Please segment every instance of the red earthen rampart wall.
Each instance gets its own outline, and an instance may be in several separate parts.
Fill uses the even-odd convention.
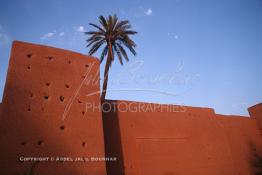
[[[117,104],[116,111],[112,111],[103,115],[104,119],[105,137],[106,145],[115,145],[112,143],[117,143],[121,144],[121,151],[117,148],[112,148],[107,150],[107,155],[113,155],[117,154],[123,159],[117,164],[112,162],[108,166],[108,170],[109,174],[120,174],[123,172],[128,175],[144,175],[148,174],[153,175],[181,175],[196,174],[203,175],[242,174],[244,175],[253,174],[253,168],[252,161],[255,151],[259,152],[262,148],[262,141],[261,134],[257,126],[257,122],[254,118],[235,116],[226,116],[215,114],[214,109],[172,105],[171,108],[175,111],[165,110],[169,105],[162,105],[164,110],[149,107],[145,108],[141,111],[133,112],[141,106],[155,106],[156,104],[134,102],[128,101],[117,101],[109,100],[108,103]]]
[[[258,127],[261,133],[262,133],[262,103],[260,103],[258,104],[253,106],[248,109],[249,112],[251,117],[255,119],[256,119]]]
[[[262,103],[249,108],[250,117],[234,116],[227,116],[216,114],[213,109],[174,105],[163,105],[151,103],[107,100],[105,106],[107,112],[102,112],[97,108],[93,110],[87,107],[87,103],[97,107],[100,103],[99,70],[99,61],[92,57],[86,56],[73,52],[55,48],[21,42],[14,42],[12,49],[2,104],[0,102],[0,148],[1,152],[0,167],[0,174],[12,175],[17,174],[22,174],[34,168],[37,175],[55,174],[60,175],[106,175],[167,175],[249,175],[254,174],[255,169],[252,163],[256,153],[261,155],[262,147],[261,129],[262,123]],[[34,164],[33,162],[22,162],[18,159],[25,156],[44,156],[55,157],[59,156],[76,157],[117,157],[117,162],[63,162],[51,161]]]
[[[94,113],[86,110],[84,101],[91,101],[97,105],[100,103],[100,93],[89,96],[85,95],[99,91],[99,83],[82,83],[86,77],[99,77],[99,61],[95,58],[60,49],[15,41],[12,48],[2,105],[2,115],[0,121],[0,148],[1,152],[0,167],[0,174],[10,175],[13,174],[23,174],[35,165],[31,162],[20,162],[19,157],[38,157],[42,156],[55,157],[104,157],[104,147],[102,121],[102,117],[101,113]],[[106,173],[105,162],[92,162],[88,163],[78,162],[71,162],[50,161],[37,163],[35,170],[37,175],[58,174],[64,175],[81,174],[92,174],[103,175]]]

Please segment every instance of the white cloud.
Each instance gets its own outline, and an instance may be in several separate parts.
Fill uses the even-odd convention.
[[[65,32],[61,32],[60,31],[59,36],[64,36],[65,34]]]
[[[173,38],[177,40],[179,39],[179,35],[171,33],[168,32],[167,35],[171,38]]]
[[[84,26],[78,26],[80,27],[76,27],[75,30],[78,32],[82,32],[80,33],[85,32],[85,30]]]
[[[149,8],[143,13],[146,13],[144,14],[148,16],[152,15],[153,12],[151,8]]]
[[[50,39],[54,37],[55,33],[55,30],[54,32],[50,32],[46,34],[45,34],[39,39],[43,40]]]

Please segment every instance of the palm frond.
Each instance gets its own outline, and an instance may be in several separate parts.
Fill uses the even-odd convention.
[[[98,26],[98,25],[91,23],[88,24],[98,29],[103,33],[105,33],[105,30]]]
[[[103,33],[98,31],[90,31],[88,32],[83,32],[87,35],[97,35],[100,36],[98,35],[103,35]]]
[[[128,23],[129,24],[125,24],[120,27],[119,30],[126,31],[124,30],[130,29],[133,27]]]
[[[136,52],[134,48],[132,48],[136,46],[130,45],[129,42],[128,44],[126,40],[124,40],[120,43],[123,43],[125,46],[125,48],[126,46],[135,57],[136,53]]]
[[[126,45],[133,46],[131,47],[136,47],[136,46],[135,42],[128,37],[122,38],[124,37],[120,37],[118,38],[120,42],[124,43]]]
[[[117,30],[121,27],[129,23],[129,21],[127,20],[123,20],[125,21],[120,21],[116,24],[115,29],[116,30]]]
[[[129,30],[127,30],[123,32],[127,35],[133,35],[138,33],[135,31]]]
[[[90,50],[89,51],[89,55],[93,55],[99,48],[102,44],[104,44],[105,41],[104,40],[99,42],[98,42],[92,46]]]
[[[92,46],[91,45],[96,43],[99,42],[104,41],[104,39],[102,38],[96,38],[88,42],[87,46],[86,47]]]
[[[88,42],[89,42],[93,40],[105,39],[103,38],[105,37],[101,36],[93,35],[86,40]]]
[[[134,56],[136,56],[136,52],[134,48],[131,46],[127,46],[127,48],[131,51]]]
[[[121,45],[122,44],[117,43],[117,45],[120,51],[124,57],[126,61],[129,61],[129,59],[125,50]]]
[[[102,52],[100,59],[100,63],[102,63],[104,59],[104,58],[107,54],[108,50],[108,46],[105,46]]]
[[[113,19],[111,15],[109,15],[108,20],[108,31],[112,31],[113,29],[112,25],[113,23]]]
[[[108,25],[106,20],[102,15],[98,18],[100,19],[100,23],[103,27],[106,32],[108,29]]]
[[[118,16],[117,18],[116,14],[114,14],[112,24],[113,31],[114,30],[118,20]]]
[[[113,46],[113,47],[115,51],[117,54],[117,56],[121,65],[123,65],[123,62],[121,54],[117,46],[116,45],[115,43]]]
[[[89,46],[90,43],[98,42],[97,41],[103,40],[103,38],[99,38],[97,37],[95,38],[86,40]]]

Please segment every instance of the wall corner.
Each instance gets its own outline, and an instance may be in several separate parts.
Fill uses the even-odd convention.
[[[248,108],[248,112],[249,112],[251,118],[256,120],[258,127],[262,135],[262,103],[258,103],[260,104],[257,104]]]

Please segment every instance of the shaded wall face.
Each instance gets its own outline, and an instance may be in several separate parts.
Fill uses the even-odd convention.
[[[2,113],[2,103],[0,103],[0,123],[1,123]],[[1,127],[1,124],[0,125]]]
[[[96,59],[72,52],[54,48],[19,42],[14,42],[12,50],[7,77],[3,99],[0,133],[0,147],[1,151],[0,170],[0,174],[21,174],[26,170],[33,166],[33,162],[20,162],[19,157],[23,156],[74,157],[104,157],[104,148],[101,113],[86,110],[85,102],[91,102],[98,105],[100,100],[99,96],[99,63]],[[105,175],[105,162],[40,162],[35,169],[38,175],[55,174],[90,174]]]
[[[261,135],[262,133],[262,103],[261,103],[259,104],[258,104],[254,106],[249,108],[248,110],[250,114],[251,117],[257,120],[257,123],[260,130]]]
[[[0,121],[1,119],[2,107],[2,103],[0,103]]]
[[[126,175],[144,175],[146,174],[157,175],[161,174],[166,175],[210,174],[214,175],[229,174],[253,174],[251,162],[252,156],[250,152],[251,145],[257,148],[262,148],[261,138],[255,120],[243,117],[225,117],[221,115],[216,115],[212,109],[204,108],[197,108],[173,105],[169,107],[163,104],[163,109],[154,107],[157,104],[142,103],[123,101],[109,101],[107,102],[117,104],[117,111],[104,114],[108,121],[112,118],[115,123],[109,122],[106,123],[105,132],[109,132],[108,128],[116,130],[119,128],[119,133],[114,135],[109,136],[119,140],[114,142],[121,143],[121,153],[113,149],[108,154],[120,154],[124,165],[122,167],[116,164],[111,165],[117,168],[122,168]],[[144,108],[141,110],[136,110],[142,106],[151,106],[153,107]],[[110,139],[106,140],[107,144],[110,144]]]

